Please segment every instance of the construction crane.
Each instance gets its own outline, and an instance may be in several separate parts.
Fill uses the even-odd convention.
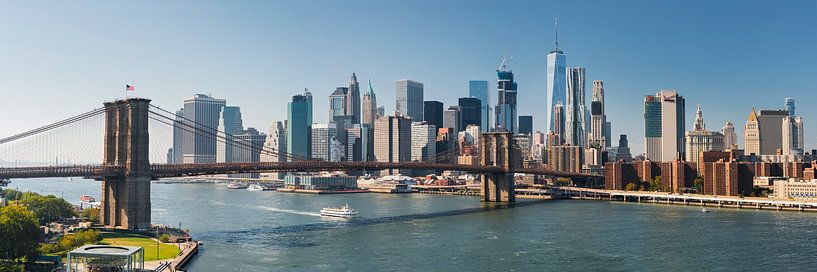
[[[507,71],[507,65],[510,60],[513,59],[513,56],[504,55],[502,59],[500,65],[497,70],[498,71]]]

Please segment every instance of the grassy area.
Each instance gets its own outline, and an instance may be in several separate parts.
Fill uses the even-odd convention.
[[[158,260],[157,257],[157,240],[154,238],[131,234],[115,233],[102,233],[103,240],[99,244],[130,246],[140,246],[144,248],[144,253],[145,261],[161,260],[174,258],[178,255],[180,251],[177,245],[171,244],[159,243],[158,251]]]

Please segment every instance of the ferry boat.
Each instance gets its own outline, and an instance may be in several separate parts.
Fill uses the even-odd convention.
[[[227,186],[228,189],[247,189],[248,187],[246,184],[237,182],[231,182],[233,183],[229,183]]]
[[[258,184],[251,184],[253,185],[249,185],[247,188],[248,191],[264,191],[265,189],[264,187]]]
[[[88,195],[83,195],[80,197],[80,201],[85,203],[89,203],[97,201],[92,197]]]
[[[335,207],[327,207],[320,210],[320,215],[323,216],[331,217],[350,218],[356,216],[359,212],[351,208],[350,208],[348,204],[343,205],[345,206]]]

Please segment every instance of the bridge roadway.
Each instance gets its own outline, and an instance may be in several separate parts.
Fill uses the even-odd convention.
[[[393,163],[385,162],[337,162],[315,161],[298,161],[294,162],[252,162],[230,163],[190,164],[150,164],[153,178],[162,178],[205,175],[269,172],[306,172],[329,171],[351,171],[397,169],[452,170],[476,173],[504,173],[509,171],[505,168],[497,166],[490,166],[438,163],[412,162]],[[28,167],[0,168],[0,179],[36,178],[51,177],[88,177],[98,179],[108,177],[124,175],[126,170],[123,166],[103,165],[73,165],[66,166]],[[556,171],[544,168],[519,168],[512,171],[516,173],[534,174],[557,177],[586,178],[598,178],[598,176],[582,173],[576,173]]]

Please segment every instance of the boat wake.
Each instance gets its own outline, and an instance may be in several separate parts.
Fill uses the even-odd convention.
[[[291,214],[302,215],[320,217],[322,216],[318,213],[310,212],[299,211],[295,210],[283,209],[273,207],[263,206],[256,206],[256,208],[274,212],[286,213]]]

